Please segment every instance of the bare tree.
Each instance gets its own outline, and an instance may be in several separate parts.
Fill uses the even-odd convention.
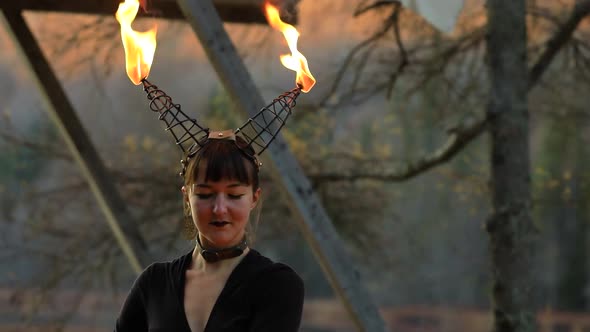
[[[489,60],[489,68],[491,85],[489,106],[487,111],[491,136],[491,185],[493,211],[487,223],[487,230],[490,236],[491,264],[493,282],[492,297],[492,308],[494,315],[494,332],[523,332],[535,330],[535,320],[532,301],[533,279],[533,249],[535,233],[530,214],[531,202],[530,186],[529,121],[527,101],[527,42],[525,5],[524,1],[491,1],[487,3],[488,21],[487,53]]]
[[[590,56],[586,43],[574,35],[582,19],[590,13],[590,1],[577,1],[564,20],[539,7],[528,8],[532,17],[546,19],[556,28],[540,35],[550,35],[545,41],[527,38],[526,18],[527,14],[526,1],[487,1],[487,23],[485,28],[469,29],[465,35],[442,42],[436,33],[426,43],[411,39],[412,47],[405,47],[400,36],[400,4],[396,1],[376,1],[359,9],[357,15],[378,8],[391,7],[391,13],[384,21],[381,29],[353,49],[336,75],[334,87],[329,92],[328,98],[340,89],[340,85],[348,83],[350,88],[347,92],[349,98],[345,102],[384,92],[389,95],[393,86],[405,72],[411,71],[418,83],[408,89],[411,93],[424,86],[424,82],[442,76],[458,62],[465,62],[465,53],[473,55],[480,51],[483,32],[487,32],[485,56],[488,62],[489,88],[489,101],[485,116],[463,118],[469,120],[456,126],[457,130],[451,130],[449,138],[439,149],[407,164],[392,165],[387,161],[370,160],[366,162],[350,157],[351,163],[340,162],[341,167],[314,177],[320,181],[334,181],[368,179],[379,179],[387,181],[401,181],[411,178],[447,161],[460,152],[485,130],[489,130],[491,142],[491,176],[490,187],[493,209],[486,228],[490,236],[493,283],[494,331],[535,331],[534,305],[532,296],[535,280],[533,275],[534,261],[534,240],[537,234],[531,218],[530,170],[528,92],[536,86],[560,50],[570,47],[574,50],[568,55],[582,71],[588,73]],[[377,45],[393,41],[397,48],[387,66],[375,66],[370,57],[377,52]],[[528,57],[534,59],[530,72],[527,68]],[[363,75],[371,76],[371,83],[363,82]],[[345,73],[350,73],[349,82],[345,82]],[[387,33],[391,33],[394,37],[387,39]],[[451,87],[456,84],[449,81]]]
[[[447,38],[421,22],[416,22],[412,15],[404,13],[399,1],[359,1],[355,16],[363,15],[378,10],[382,13],[389,9],[389,13],[375,32],[352,48],[341,64],[334,76],[333,84],[320,104],[325,107],[334,108],[347,103],[361,103],[372,96],[383,94],[389,97],[401,78],[412,83],[396,87],[407,96],[414,94],[424,87],[428,82],[439,79],[446,83],[447,87],[440,87],[442,93],[452,94],[457,105],[468,103],[468,110],[460,109],[459,120],[447,126],[448,139],[435,150],[426,152],[420,157],[410,162],[383,160],[377,171],[368,165],[374,166],[376,160],[362,161],[351,157],[350,167],[322,171],[321,178],[316,173],[311,177],[332,181],[368,179],[390,181],[403,181],[418,175],[450,160],[486,130],[488,118],[480,108],[487,95],[483,81],[485,77],[484,53],[486,26],[481,18],[484,12],[473,14],[471,20],[458,23],[460,34]],[[531,62],[527,91],[535,87],[561,50],[566,49],[568,58],[585,77],[590,77],[590,47],[583,34],[575,35],[582,20],[590,14],[590,0],[578,0],[573,7],[560,16],[553,7],[545,8],[535,1],[527,9],[528,17],[548,23],[527,40],[527,48]],[[415,34],[406,33],[404,39],[402,31],[410,30]],[[479,104],[468,101],[475,98]],[[458,81],[457,76],[466,78]]]

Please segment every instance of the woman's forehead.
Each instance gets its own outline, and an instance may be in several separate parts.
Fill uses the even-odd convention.
[[[236,179],[223,179],[215,181],[213,180],[208,180],[201,178],[191,185],[195,189],[203,188],[205,189],[210,188],[208,189],[215,188],[228,188],[226,189],[245,187],[251,187],[251,185],[240,181]]]
[[[251,180],[252,173],[250,168],[252,167],[243,157],[239,156],[237,160],[207,160],[209,159],[199,160],[194,170],[194,183],[215,182],[225,181],[246,182],[250,182]]]
[[[247,187],[251,185],[234,180],[222,180],[220,181],[201,181],[203,182],[198,181],[192,185],[195,187],[201,188],[218,187],[226,187],[230,188],[235,187]]]

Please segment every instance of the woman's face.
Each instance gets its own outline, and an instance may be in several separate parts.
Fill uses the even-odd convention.
[[[232,180],[206,181],[200,178],[197,182],[182,189],[187,194],[191,209],[193,220],[200,234],[201,243],[207,247],[221,248],[228,247],[238,244],[244,236],[246,227],[249,219],[250,211],[255,207],[260,195],[260,189],[253,191],[252,186]]]

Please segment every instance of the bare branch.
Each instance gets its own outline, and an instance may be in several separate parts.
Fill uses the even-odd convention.
[[[556,26],[560,26],[562,22],[550,9],[545,8],[541,8],[537,6],[532,6],[528,8],[527,9],[527,13],[533,17],[534,18],[541,18],[545,20],[550,22]]]
[[[413,60],[412,63],[417,65],[421,65],[425,68],[421,74],[422,78],[417,81],[413,86],[409,87],[406,95],[410,96],[415,93],[423,87],[429,82],[435,78],[440,76],[454,59],[474,49],[484,41],[486,27],[480,27],[465,35],[460,38],[448,47],[430,57],[424,61]]]
[[[403,166],[393,166],[389,163],[382,161],[378,162],[357,159],[350,157],[347,167],[340,167],[335,170],[325,171],[319,170],[309,176],[316,182],[327,181],[351,181],[363,179],[369,179],[385,181],[403,181],[420,174],[432,168],[449,160],[485,130],[486,119],[464,124],[452,131],[444,145],[434,152]],[[590,0],[578,0],[569,18],[546,43],[545,50],[531,70],[529,80],[529,89],[533,87],[550,64],[554,57],[572,37],[574,32],[583,18],[590,14]],[[381,29],[370,38],[360,43],[350,52],[340,69],[332,89],[329,95],[335,93],[354,57],[360,52],[374,45],[378,38],[382,38],[387,30],[393,27],[398,47],[402,58],[396,70],[391,75],[388,83],[374,86],[379,91],[385,90],[390,94],[397,77],[408,64],[407,54],[399,37],[399,30],[396,7]],[[471,49],[482,41],[485,34],[483,27],[465,36],[453,45],[437,55],[438,63],[425,72],[423,77],[426,81],[442,71],[450,63],[452,58],[465,51]],[[359,15],[369,10],[394,3],[387,1],[377,1],[372,4],[357,10],[355,15]],[[556,17],[548,17],[546,13],[538,10],[534,15],[543,16],[555,23]],[[358,78],[359,70],[357,66],[355,82]],[[416,86],[421,86],[426,82],[422,81]],[[415,64],[423,63],[417,59]]]
[[[49,155],[57,159],[60,159],[68,161],[72,161],[72,157],[68,153],[64,153],[63,149],[62,149],[55,145],[49,144],[44,144],[37,141],[33,141],[20,137],[11,134],[4,130],[0,130],[0,138],[6,142],[13,145],[27,148],[43,154],[45,155]]]
[[[402,41],[400,32],[399,17],[402,7],[400,1],[378,1],[378,2],[364,9],[365,10],[376,8],[387,3],[387,5],[393,4],[394,8],[392,13],[388,19],[389,23],[385,24],[388,28],[392,26],[396,44],[400,54],[400,59],[396,70],[390,74],[390,78],[387,85],[387,98],[391,98],[391,93],[398,77],[402,74],[405,67],[409,64],[408,55]],[[364,54],[356,67],[354,78],[350,92],[351,95],[356,92],[356,87],[360,79],[362,72],[370,58],[370,54],[375,50],[374,43]]]
[[[342,81],[347,70],[352,61],[358,53],[367,48],[374,47],[376,42],[380,40],[389,30],[393,26],[395,22],[393,18],[399,6],[396,6],[393,13],[386,19],[381,28],[370,37],[356,45],[348,54],[344,60],[337,73],[334,79],[330,89],[323,100],[320,104],[320,106],[325,105],[330,98],[335,94]]]
[[[547,41],[545,51],[533,66],[530,71],[528,89],[532,89],[549,66],[556,55],[571,38],[574,32],[583,18],[590,14],[590,0],[581,0],[576,2],[573,10],[569,18],[551,38]]]
[[[408,56],[401,39],[399,23],[399,14],[401,10],[401,5],[398,1],[398,5],[396,6],[392,15],[394,33],[396,44],[400,52],[401,59],[400,60],[396,71],[391,74],[388,87],[387,96],[388,100],[390,98],[396,81],[398,76],[402,73],[405,68],[409,63]]]
[[[394,5],[398,7],[401,7],[401,2],[396,0],[379,0],[381,1],[377,1],[372,4],[365,7],[358,6],[361,7],[356,9],[353,15],[355,17],[362,15],[362,14],[371,10],[390,5]]]
[[[374,180],[399,182],[409,179],[449,160],[453,157],[483,132],[487,123],[486,119],[476,119],[470,118],[462,123],[458,126],[449,130],[449,136],[445,143],[435,151],[407,164],[400,166],[394,166],[388,162],[362,159],[351,157],[347,157],[348,160],[338,160],[339,167],[328,172],[318,171],[312,171],[309,175],[314,183],[334,181]]]

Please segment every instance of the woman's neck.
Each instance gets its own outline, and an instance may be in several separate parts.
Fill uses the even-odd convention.
[[[214,262],[207,262],[203,257],[200,252],[200,247],[197,243],[192,255],[192,261],[191,265],[189,269],[191,270],[208,273],[221,272],[225,270],[233,270],[242,259],[246,256],[250,249],[246,247],[241,255],[235,257],[224,259]]]

